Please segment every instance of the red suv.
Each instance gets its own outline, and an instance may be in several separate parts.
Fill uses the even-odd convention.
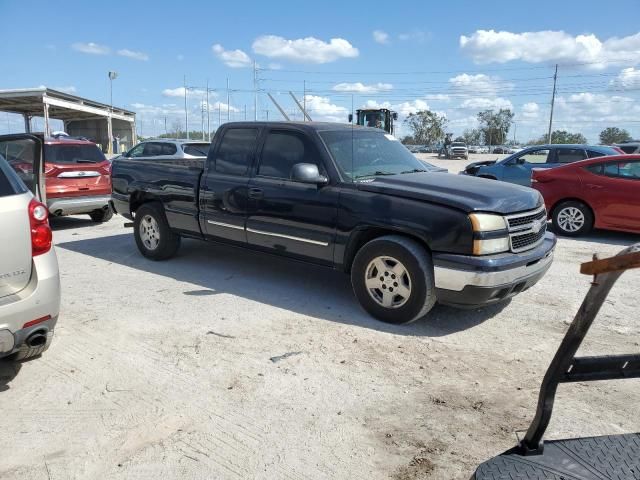
[[[43,158],[46,190],[46,202],[51,216],[88,214],[94,222],[105,222],[113,216],[108,204],[111,192],[111,164],[95,143],[87,140],[67,137],[43,138],[44,147],[41,154]],[[13,135],[10,140],[5,141],[0,137],[1,154],[7,159],[9,163],[19,174],[29,175],[33,166],[32,149],[25,148],[26,143],[21,135]]]

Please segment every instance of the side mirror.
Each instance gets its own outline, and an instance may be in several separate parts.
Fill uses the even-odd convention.
[[[353,114],[349,114],[348,117],[348,122],[351,123],[353,122]]]
[[[328,178],[320,174],[317,164],[299,163],[292,166],[291,176],[291,180],[303,183],[308,183],[322,185],[328,183]]]

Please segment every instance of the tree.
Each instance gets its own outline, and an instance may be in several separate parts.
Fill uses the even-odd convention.
[[[514,113],[509,109],[505,109],[501,108],[496,114],[493,110],[485,110],[478,113],[479,129],[483,134],[485,142],[494,145],[500,145],[505,143],[510,127],[513,122]]]
[[[620,143],[632,140],[631,136],[627,130],[616,127],[608,127],[603,130],[599,135],[600,143],[606,145],[611,145],[616,143]]]
[[[416,144],[415,140],[412,136],[408,135],[401,139],[401,143],[405,145],[414,145]]]
[[[467,145],[478,145],[482,143],[482,132],[478,129],[466,129],[463,133],[462,137]]]
[[[587,143],[587,139],[583,134],[579,133],[572,133],[562,130],[556,130],[552,132],[551,139],[551,144],[583,144]],[[540,137],[536,140],[529,143],[539,145],[548,143],[548,136],[545,134]]]
[[[428,110],[410,114],[404,121],[412,133],[414,141],[418,144],[431,144],[436,143],[444,137],[445,133],[445,129],[448,121],[444,115],[440,115]]]

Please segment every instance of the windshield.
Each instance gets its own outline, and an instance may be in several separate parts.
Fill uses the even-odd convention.
[[[355,130],[326,131],[320,133],[337,165],[344,177],[351,181],[356,181],[383,175],[391,175],[427,171],[427,168],[394,137],[383,132],[360,131]]]
[[[463,143],[459,142],[453,142],[452,145],[452,147],[465,147],[467,146]]]
[[[97,146],[92,144],[54,144],[50,145],[45,145],[44,150],[45,161],[48,163],[65,164],[88,163],[98,163],[103,162],[107,159]]]

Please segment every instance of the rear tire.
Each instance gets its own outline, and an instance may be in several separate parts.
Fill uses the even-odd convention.
[[[593,228],[594,218],[592,213],[589,207],[583,203],[578,201],[566,201],[561,203],[554,209],[552,217],[552,223],[556,232],[562,235],[573,237],[586,234]]]
[[[433,266],[430,253],[416,241],[399,235],[389,235],[372,240],[359,249],[355,257],[351,270],[351,280],[354,292],[361,306],[374,317],[384,322],[395,324],[406,324],[424,317],[432,308],[436,302]]]
[[[109,221],[113,216],[113,211],[108,206],[107,209],[103,209],[92,211],[89,215],[92,221],[98,223],[103,223]]]
[[[171,230],[168,223],[162,206],[157,203],[147,203],[139,207],[135,214],[134,223],[134,235],[137,246],[141,253],[146,257],[153,260],[164,260],[173,257],[176,253],[180,245],[180,236]]]
[[[18,351],[14,354],[13,359],[16,361],[21,361],[30,359],[40,355],[46,351],[51,345],[54,332],[50,330],[47,334],[46,342],[42,345],[31,347],[25,343],[23,343]]]

